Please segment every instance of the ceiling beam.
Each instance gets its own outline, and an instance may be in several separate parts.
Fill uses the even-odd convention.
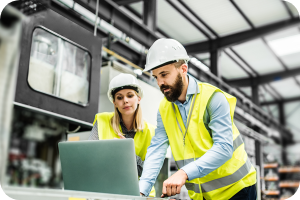
[[[279,30],[286,28],[295,26],[300,25],[300,23],[299,19],[291,19],[265,26],[251,30],[241,32],[216,39],[210,41],[198,42],[193,44],[185,45],[186,50],[190,54],[196,54],[200,53],[209,52],[212,48],[216,48],[221,49],[235,45],[244,42],[248,41]]]
[[[286,1],[282,1],[283,5],[285,8],[287,12],[291,18],[294,18],[292,11],[289,9],[288,4]]]
[[[115,0],[113,1],[119,5],[128,5],[129,4],[139,2],[144,0]]]
[[[146,26],[146,25],[139,22],[130,16],[125,12],[118,7],[120,6],[111,0],[100,0],[99,3],[98,16],[102,19],[108,22],[113,22],[114,27],[125,33],[126,35],[132,38],[141,44],[148,48],[159,38],[157,34],[153,31]],[[73,0],[77,3],[89,10],[93,13],[95,13],[96,4],[95,0],[88,1],[84,0]]]
[[[179,0],[178,2],[186,9],[199,21],[216,37],[219,38],[219,36],[206,22],[199,17],[199,15],[194,12],[183,0]]]
[[[280,100],[269,101],[261,102],[260,105],[263,106],[272,105],[274,104],[285,103],[297,101],[300,101],[300,96],[296,97],[283,99],[279,101]]]
[[[248,69],[247,71],[243,65],[242,65],[234,58],[225,50],[223,52],[236,64],[246,73],[247,73],[249,77],[255,77],[252,75],[253,74],[248,71]],[[238,54],[235,54],[235,50],[234,52],[232,48],[228,48],[236,55]]]
[[[250,86],[253,84],[251,83],[262,84],[268,83],[273,81],[277,81],[291,77],[296,76],[294,75],[300,74],[300,67],[297,67],[299,68],[289,70],[289,71],[278,72],[270,74],[260,76],[256,77],[239,79],[230,80],[226,80],[227,83],[231,85],[235,85],[241,87]]]
[[[265,38],[263,36],[262,39],[265,44],[270,51],[280,63],[284,68],[286,71],[289,71],[289,68],[287,66],[282,60],[274,51],[269,45]],[[295,78],[297,77],[293,77],[293,78],[298,86],[300,87],[300,82]]]
[[[234,0],[230,0],[230,1],[232,4],[236,9],[242,16],[245,20],[251,27],[253,29],[255,29],[255,27],[251,21],[242,10],[240,7],[239,9],[239,7],[235,2]]]
[[[211,38],[209,34],[205,31],[196,23],[192,20],[190,18],[186,13],[187,12],[182,11],[179,7],[178,8],[172,0],[166,0],[169,4],[171,6],[179,13],[187,20],[197,29],[208,39],[211,40]]]
[[[143,6],[143,21],[145,25],[147,25],[148,28],[153,31],[156,31],[157,27],[157,0],[152,0],[150,1],[144,1]]]

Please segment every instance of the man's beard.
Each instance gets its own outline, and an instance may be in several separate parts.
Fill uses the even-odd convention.
[[[173,102],[174,102],[178,99],[181,94],[183,90],[183,82],[182,77],[179,72],[176,78],[175,82],[172,86],[168,85],[162,85],[161,84],[160,89],[168,101]],[[167,89],[171,89],[167,92],[165,92],[163,91]]]

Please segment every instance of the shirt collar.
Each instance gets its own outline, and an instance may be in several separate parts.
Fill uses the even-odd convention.
[[[189,84],[187,89],[187,93],[186,95],[187,97],[191,95],[195,94],[195,91],[197,87],[197,93],[200,93],[200,90],[198,86],[197,82],[192,76],[188,75],[189,80]]]

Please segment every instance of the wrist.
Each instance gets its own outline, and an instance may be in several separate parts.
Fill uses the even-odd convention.
[[[183,175],[185,180],[188,180],[188,176],[186,172],[182,169],[179,170],[182,172],[182,176]]]

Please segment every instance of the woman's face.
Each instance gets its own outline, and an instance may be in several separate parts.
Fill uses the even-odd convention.
[[[137,95],[135,91],[131,89],[125,89],[118,91],[115,95],[114,100],[114,104],[117,109],[118,107],[119,112],[123,115],[133,115],[135,112],[139,103],[140,103],[141,98],[138,96]]]

